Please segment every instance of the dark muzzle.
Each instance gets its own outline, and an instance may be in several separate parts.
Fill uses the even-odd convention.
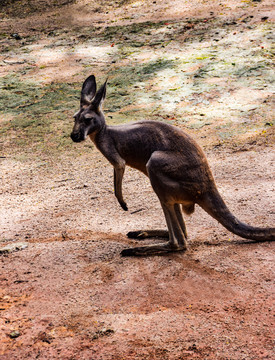
[[[80,133],[76,133],[72,132],[71,135],[71,139],[75,142],[80,142],[84,140],[84,135]]]

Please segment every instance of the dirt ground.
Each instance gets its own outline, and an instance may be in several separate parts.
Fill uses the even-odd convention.
[[[91,143],[73,144],[69,138],[74,113],[77,109],[79,92],[84,78],[93,72],[100,80],[110,74],[105,109],[108,122],[113,124],[146,117],[174,123],[195,137],[205,150],[220,192],[231,210],[240,220],[255,226],[274,227],[274,113],[272,73],[272,26],[274,19],[271,1],[127,1],[4,1],[0,7],[0,73],[2,79],[0,101],[1,148],[0,159],[1,202],[0,209],[0,359],[140,360],[227,359],[274,359],[274,242],[258,243],[242,239],[226,230],[199,208],[186,221],[189,236],[187,252],[157,256],[133,258],[120,257],[121,249],[141,244],[126,237],[127,231],[148,228],[165,228],[165,223],[160,205],[146,177],[135,170],[127,168],[123,184],[123,192],[130,211],[124,212],[119,206],[113,194],[113,169]],[[142,243],[160,242],[156,239]]]

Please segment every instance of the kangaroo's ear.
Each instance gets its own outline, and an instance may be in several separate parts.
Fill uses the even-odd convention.
[[[81,99],[80,101],[81,105],[90,105],[90,104],[95,96],[96,92],[96,80],[94,75],[91,75],[84,81],[81,92]]]
[[[96,94],[92,102],[95,107],[98,108],[100,107],[105,98],[106,94],[106,90],[107,80],[105,82],[100,88]]]

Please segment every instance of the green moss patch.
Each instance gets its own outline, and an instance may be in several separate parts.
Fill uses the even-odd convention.
[[[0,79],[0,111],[2,119],[1,132],[10,146],[16,145],[24,147],[27,152],[29,150],[34,151],[43,149],[48,152],[54,151],[67,143],[64,139],[69,137],[69,129],[72,125],[72,115],[73,109],[77,107],[79,96],[79,89],[73,84],[64,84],[60,83],[48,84],[43,86],[33,82],[20,80],[18,76],[14,75],[10,75]]]

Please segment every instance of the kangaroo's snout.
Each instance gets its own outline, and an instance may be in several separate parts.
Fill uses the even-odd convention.
[[[76,143],[83,141],[84,139],[84,135],[83,137],[80,133],[76,133],[72,132],[70,138],[71,136],[71,138],[74,142],[78,142]]]

